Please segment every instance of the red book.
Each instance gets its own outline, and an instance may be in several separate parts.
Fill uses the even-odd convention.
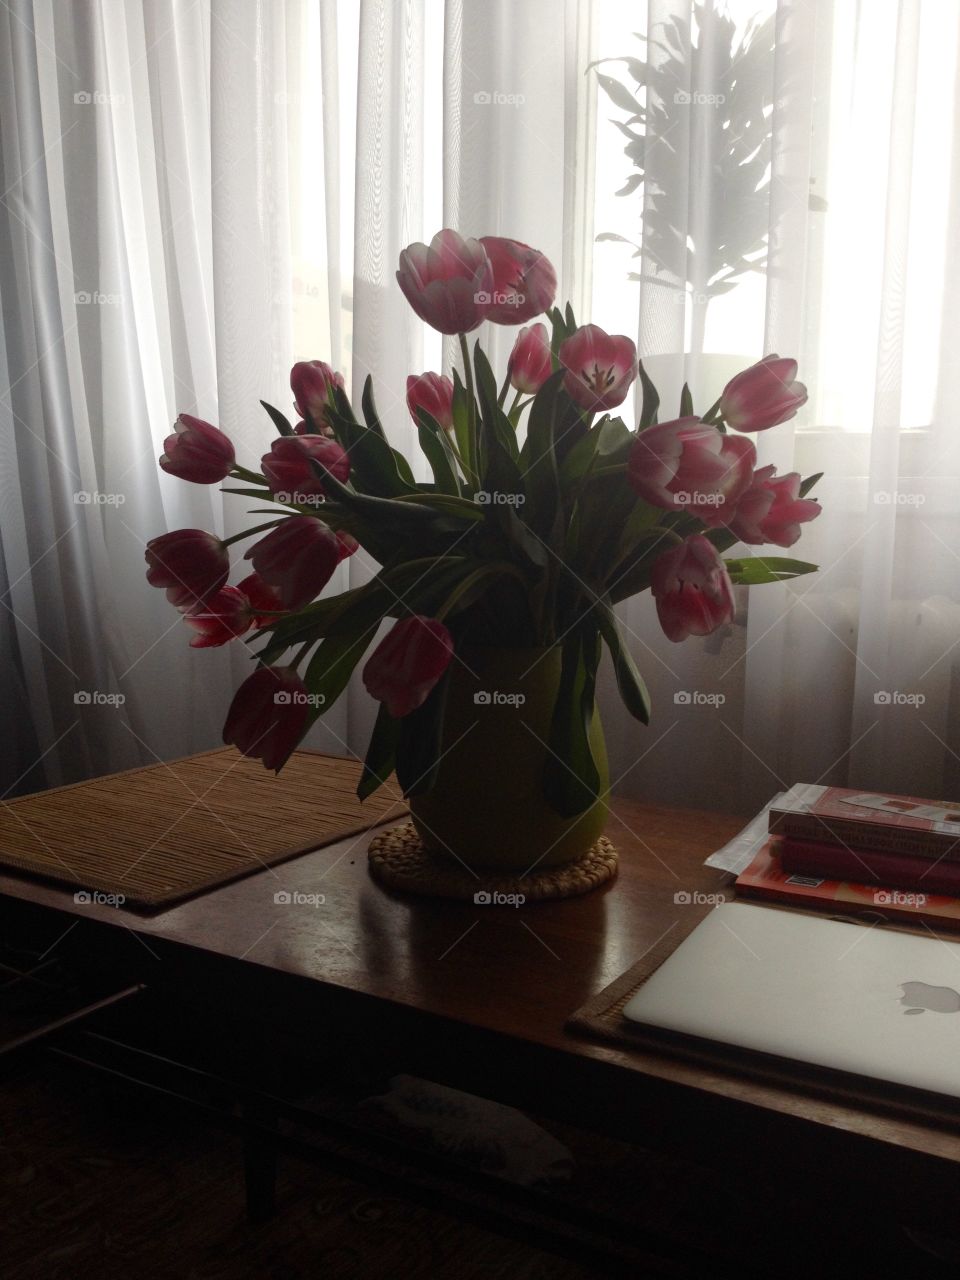
[[[934,894],[960,896],[960,863],[944,859],[940,860],[880,851],[854,850],[824,843],[806,842],[784,839],[779,844],[780,861],[784,870],[790,873],[836,880],[872,883]]]
[[[752,897],[806,909],[826,910],[838,915],[861,915],[886,921],[901,921],[916,924],[923,922],[932,929],[960,930],[960,898],[943,896],[790,873],[781,864],[776,852],[776,841],[770,840],[762,847],[748,868],[736,879],[735,886],[738,896]]]
[[[771,834],[798,841],[828,843],[851,849],[914,856],[935,860],[942,858],[960,861],[960,804],[810,784],[797,784],[770,805],[768,822]]]

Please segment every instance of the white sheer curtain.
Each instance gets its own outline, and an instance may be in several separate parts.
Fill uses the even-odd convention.
[[[667,104],[672,131],[664,146],[653,148],[651,173],[688,174],[689,187],[675,192],[668,211],[679,232],[673,278],[644,279],[621,307],[639,306],[638,346],[666,387],[672,413],[685,376],[709,404],[732,368],[771,350],[797,355],[812,398],[794,422],[759,437],[760,461],[825,476],[817,489],[824,511],[792,553],[822,566],[812,577],[746,592],[736,625],[704,642],[664,646],[648,598],[630,602],[624,613],[653,689],[658,716],[642,736],[609,706],[607,717],[622,787],[639,796],[712,806],[749,807],[798,779],[888,787],[927,795],[952,794],[957,787],[956,668],[958,649],[958,488],[955,282],[960,171],[960,82],[957,75],[958,9],[914,0],[858,6],[843,0],[776,4],[747,0],[723,7],[742,33],[753,16],[774,22],[775,52],[761,63],[769,109],[769,183],[762,189],[770,252],[766,271],[747,273],[729,292],[710,300],[700,342],[691,243],[718,243],[729,222],[729,190],[710,181],[704,150],[718,141],[708,118],[727,115],[743,130],[736,94],[757,69],[749,58],[723,79],[725,48],[709,48],[710,26],[701,31],[700,82],[687,85],[693,103]],[[655,65],[671,55],[664,25],[673,17],[697,25],[697,6],[678,0],[650,0],[645,29]],[[619,246],[598,246],[597,280],[629,267]],[[604,56],[638,52],[623,25],[605,32]],[[678,692],[712,695],[700,702],[673,702]],[[638,764],[647,737],[659,743]],[[718,108],[709,95],[734,95]],[[653,229],[638,237],[645,250]]]
[[[812,399],[796,421],[759,439],[762,460],[826,475],[818,490],[825,509],[795,552],[822,565],[819,575],[745,594],[736,624],[710,640],[673,647],[660,633],[649,598],[628,603],[622,613],[656,702],[652,726],[637,727],[605,688],[604,713],[617,789],[642,798],[744,810],[799,777],[949,794],[960,780],[953,677],[958,638],[957,320],[951,308],[960,267],[954,230],[960,223],[956,6],[915,1],[733,0],[725,7],[740,39],[755,13],[774,22],[769,51],[740,65],[739,90],[769,99],[758,149],[770,166],[757,199],[769,260],[705,303],[701,252],[727,235],[733,198],[709,161],[725,143],[712,102],[729,52],[700,4],[671,0],[626,7],[615,0],[155,0],[140,4],[14,0],[0,8],[0,442],[0,648],[9,730],[0,749],[3,787],[41,785],[215,745],[231,691],[247,668],[242,648],[194,653],[161,595],[144,585],[142,545],[155,532],[190,525],[234,532],[246,518],[244,501],[161,477],[154,460],[178,410],[219,422],[254,464],[272,435],[257,399],[287,405],[290,362],[320,356],[343,370],[355,395],[369,372],[390,437],[411,454],[415,442],[403,402],[405,377],[455,358],[407,309],[392,277],[400,247],[450,224],[468,234],[503,233],[534,243],[552,258],[579,319],[633,334],[672,415],[686,378],[704,408],[732,370],[773,349],[798,356]],[[689,69],[682,99],[652,121],[645,184],[626,197],[613,196],[629,174],[618,110],[586,69],[594,59],[632,57],[658,66],[671,56]],[[357,681],[311,739],[330,750],[362,752],[373,711]],[[659,186],[674,247],[664,252],[651,207]],[[125,695],[123,707],[75,703],[80,691]],[[512,335],[498,328],[480,335],[502,363]],[[372,572],[360,555],[341,570],[341,584]],[[722,695],[723,704],[674,701],[683,692]],[[608,230],[634,240],[640,256],[619,242],[594,240]],[[600,68],[637,89],[624,62]],[[683,23],[702,51],[684,62]],[[681,47],[665,36],[678,19]]]
[[[239,454],[256,460],[269,436],[257,399],[287,403],[292,346],[287,117],[296,109],[285,85],[308,6],[252,0],[196,6],[170,0],[128,5],[17,0],[0,8],[0,120],[2,149],[0,411],[4,464],[0,478],[4,700],[13,731],[4,742],[4,788],[34,786],[179,755],[217,743],[232,689],[250,666],[241,650],[190,654],[182,624],[144,578],[143,543],[163,530],[192,525],[230,534],[244,521],[242,501],[162,476],[155,462],[179,410],[219,422],[237,442]]]

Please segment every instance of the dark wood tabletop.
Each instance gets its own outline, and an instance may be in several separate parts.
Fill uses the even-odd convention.
[[[0,895],[63,914],[62,929],[71,928],[69,916],[106,925],[165,980],[197,999],[241,999],[252,1018],[280,1011],[288,1034],[308,1044],[331,1037],[402,1046],[424,1074],[517,1105],[558,1114],[660,1146],[694,1148],[720,1169],[734,1163],[809,1181],[814,1190],[842,1182],[850,1206],[869,1201],[880,1213],[893,1210],[915,1222],[936,1223],[960,1193],[960,1130],[869,1105],[829,1101],[810,1093],[643,1049],[591,1041],[565,1031],[565,1022],[584,1002],[672,932],[683,935],[710,905],[677,901],[676,894],[715,894],[731,877],[703,865],[704,858],[742,828],[743,818],[615,801],[607,833],[620,852],[620,876],[610,884],[581,898],[514,908],[399,896],[380,887],[367,874],[366,853],[370,833],[335,843],[149,917],[108,906],[74,904],[72,891],[0,874]]]

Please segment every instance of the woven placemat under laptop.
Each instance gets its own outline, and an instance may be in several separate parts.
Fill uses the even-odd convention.
[[[700,917],[692,921],[677,922],[630,968],[583,1005],[567,1020],[566,1029],[575,1034],[599,1039],[642,1053],[672,1056],[724,1074],[745,1077],[761,1085],[813,1095],[835,1103],[881,1110],[906,1118],[960,1128],[960,1101],[775,1056],[649,1029],[624,1017],[623,1011],[628,1002],[700,922]]]
[[[0,806],[0,865],[56,880],[83,890],[123,896],[125,906],[155,909],[226,883],[403,815],[407,809],[393,779],[362,804],[354,794],[362,768],[359,761],[297,750],[278,776],[229,747],[12,799]]]
[[[435,897],[478,901],[478,893],[487,895],[485,900],[495,902],[499,896],[516,895],[522,903],[572,897],[587,893],[613,878],[617,874],[618,856],[609,840],[601,836],[581,858],[558,866],[532,869],[525,875],[514,875],[483,868],[472,869],[447,854],[435,853],[424,848],[412,822],[375,834],[368,848],[369,872],[381,883],[395,890]]]

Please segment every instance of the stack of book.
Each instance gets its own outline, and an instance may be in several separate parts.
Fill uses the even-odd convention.
[[[768,838],[736,881],[737,892],[810,907],[873,913],[888,919],[927,916],[938,923],[960,929],[960,805],[908,797],[799,783],[770,803],[768,814]]]

